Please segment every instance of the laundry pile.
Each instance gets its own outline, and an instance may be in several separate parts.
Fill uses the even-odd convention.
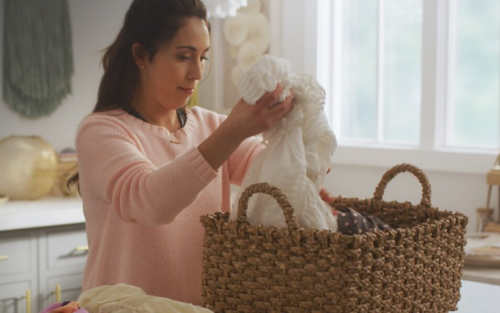
[[[55,303],[38,313],[156,313],[160,312],[179,313],[213,313],[212,311],[189,303],[181,302],[166,298],[147,295],[141,288],[126,284],[122,283],[114,285],[105,285],[96,287],[86,291],[81,294],[76,301],[59,303]]]

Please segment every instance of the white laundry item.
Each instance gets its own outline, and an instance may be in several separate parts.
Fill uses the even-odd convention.
[[[325,91],[313,77],[308,75],[291,73],[291,64],[286,60],[274,56],[266,55],[247,71],[243,73],[239,90],[246,102],[253,100],[258,95],[262,96],[265,92],[274,90],[276,83],[285,82],[287,87],[292,89],[294,94],[294,102],[291,110],[284,119],[262,135],[266,147],[253,161],[245,177],[238,193],[237,200],[247,187],[254,183],[265,182],[280,188],[287,197],[295,211],[295,215],[299,225],[306,228],[324,229],[337,231],[337,221],[330,208],[321,198],[319,193],[323,185],[325,176],[337,144],[335,136],[329,125],[324,113]],[[254,194],[249,201],[247,211],[247,219],[251,225],[261,224],[265,226],[285,227],[286,225],[282,209],[271,196],[263,194]],[[239,201],[234,201],[230,211],[230,220],[236,220]],[[245,99],[246,95],[254,98]]]
[[[159,312],[180,313],[211,313],[212,311],[198,306],[173,300],[166,298],[153,296],[145,294],[141,288],[121,283],[116,285],[106,285],[93,288],[84,292],[79,296],[77,301],[80,307],[84,308],[90,313],[155,313]]]
[[[288,78],[291,73],[292,66],[290,62],[284,59],[271,55],[267,54],[263,56],[246,71],[239,76],[237,87],[242,98],[249,104],[255,104],[257,100],[261,98],[264,93],[273,91],[278,83],[282,84],[284,88],[284,91],[280,99],[282,102],[288,94],[292,84]]]

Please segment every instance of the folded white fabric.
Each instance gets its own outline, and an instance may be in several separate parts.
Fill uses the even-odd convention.
[[[311,75],[291,73],[291,64],[287,60],[269,55],[265,55],[240,77],[238,89],[244,100],[251,104],[258,100],[265,92],[274,90],[277,83],[282,83],[287,91],[291,88],[294,94],[293,108],[282,121],[263,134],[266,147],[253,161],[240,188],[237,199],[248,186],[254,183],[265,182],[280,188],[287,197],[295,211],[296,220],[302,227],[337,231],[336,217],[332,214],[331,209],[318,195],[337,144],[335,136],[329,125],[324,113],[325,91]],[[253,225],[262,224],[266,226],[286,227],[283,212],[274,199],[267,195],[257,194],[250,198],[247,211],[248,222]],[[234,202],[230,211],[230,220],[235,220],[237,216],[238,202]]]
[[[79,296],[77,301],[80,307],[84,308],[90,313],[156,313],[160,312],[179,313],[210,313],[213,311],[197,306],[165,298],[147,295],[141,288],[125,284],[118,284],[116,285],[106,285],[93,288],[84,292]]]

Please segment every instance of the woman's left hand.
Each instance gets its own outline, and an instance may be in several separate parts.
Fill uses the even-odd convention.
[[[335,201],[336,197],[330,195],[330,193],[323,187],[320,191],[319,195],[324,202],[328,204],[331,209],[333,215],[337,216],[337,212],[335,208],[329,205]]]
[[[329,204],[335,201],[336,197],[330,195],[330,193],[323,187],[320,191],[320,196],[323,201]]]
[[[333,215],[335,216],[339,213],[337,211],[333,206],[332,208],[331,203],[333,203],[335,201],[336,197],[330,195],[330,193],[323,187],[322,187],[319,194],[322,200],[329,205],[330,208]]]

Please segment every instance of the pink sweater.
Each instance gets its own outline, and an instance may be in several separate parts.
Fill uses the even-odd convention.
[[[230,184],[240,184],[253,158],[263,147],[257,139],[246,139],[218,171],[214,171],[196,148],[224,121],[225,117],[202,108],[187,110],[188,117],[186,125],[171,135],[172,139],[182,144],[170,143],[167,130],[161,127],[149,124],[120,110],[90,115],[83,119],[77,132],[76,141],[79,163],[80,184],[89,248],[83,286],[84,291],[97,286],[124,283],[140,287],[148,294],[200,305],[201,298],[202,244],[204,230],[198,219],[201,215],[218,211],[230,211]]]

